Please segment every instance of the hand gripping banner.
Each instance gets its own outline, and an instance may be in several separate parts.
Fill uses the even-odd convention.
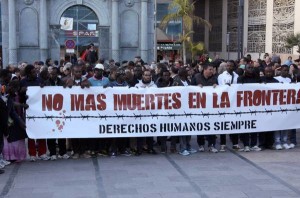
[[[300,84],[241,84],[228,86],[206,87],[201,88],[197,86],[158,88],[146,88],[142,89],[122,87],[107,88],[95,87],[82,89],[78,87],[69,88],[57,87],[28,87],[28,98],[29,108],[26,113],[27,131],[29,137],[37,139],[42,138],[87,138],[120,137],[165,136],[220,134],[244,133],[281,130],[300,128],[300,124],[298,120],[300,116]]]

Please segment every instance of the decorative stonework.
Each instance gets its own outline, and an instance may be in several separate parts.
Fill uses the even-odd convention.
[[[227,17],[228,21],[227,28],[227,32],[230,32],[229,45],[229,51],[233,52],[237,52],[237,48],[238,42],[237,43],[238,37],[238,10],[239,0],[228,0],[228,10]]]
[[[294,33],[294,24],[295,4],[295,0],[284,0],[286,1],[278,0],[274,0],[273,14],[273,18],[272,45],[272,51],[275,53],[283,53],[288,54],[292,53],[292,50],[285,47],[285,40],[287,36]]]
[[[267,0],[249,0],[248,19],[248,42],[247,47],[248,52],[257,53],[264,53],[265,51],[265,47],[266,27],[266,18]]]
[[[212,51],[217,52],[222,51],[222,9],[223,5],[222,1],[216,0],[210,0],[209,3],[209,11],[210,9],[209,16],[209,20],[212,25],[212,29],[210,33],[209,34],[209,50]]]
[[[34,0],[24,0],[24,3],[27,5],[29,5],[33,4]]]
[[[125,6],[130,7],[131,7],[135,4],[134,0],[124,0]]]

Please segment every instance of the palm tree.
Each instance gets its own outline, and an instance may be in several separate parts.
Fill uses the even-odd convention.
[[[203,19],[200,17],[194,15],[195,6],[193,5],[197,2],[195,1],[194,0],[191,4],[191,0],[173,0],[170,4],[168,10],[173,11],[171,10],[175,10],[175,12],[172,12],[166,15],[162,20],[160,26],[162,28],[166,28],[169,22],[174,21],[182,21],[182,27],[183,25],[182,31],[182,35],[186,35],[186,32],[190,32],[191,31],[193,27],[193,23],[199,24],[203,24],[210,28],[211,30],[211,24],[207,21]],[[182,41],[183,49],[183,60],[185,64],[186,62],[186,41]]]
[[[297,52],[300,53],[300,33],[298,33],[294,35],[294,34],[289,35],[286,39],[285,42],[285,45],[286,43],[285,47],[290,48],[294,48],[292,47],[297,46],[298,48]]]
[[[192,57],[192,61],[195,61],[195,59],[194,59],[197,54],[202,53],[204,52],[205,48],[205,46],[203,42],[193,43],[194,42],[189,42],[189,49],[191,52]]]
[[[196,43],[192,42],[191,37],[191,35],[195,32],[191,31],[189,32],[184,35],[180,36],[179,41],[183,43],[184,41],[186,44],[187,49],[191,52],[191,57],[193,62],[194,61],[195,55],[199,53],[201,53],[205,50],[205,46],[203,42],[200,42]]]

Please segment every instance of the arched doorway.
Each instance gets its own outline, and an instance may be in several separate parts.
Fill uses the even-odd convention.
[[[65,57],[65,61],[70,61],[72,55],[76,55],[78,59],[84,51],[89,44],[93,43],[96,49],[98,50],[99,42],[98,29],[99,21],[97,16],[95,12],[91,9],[85,6],[81,5],[75,5],[65,10],[61,17],[60,24],[61,24],[61,28],[59,40],[60,46],[60,57]],[[74,50],[67,49],[66,45],[66,41],[70,41],[68,40],[72,40],[76,43]]]

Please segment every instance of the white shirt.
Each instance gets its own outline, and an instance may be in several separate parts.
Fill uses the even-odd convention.
[[[182,81],[181,79],[181,83],[182,82],[184,86],[188,86],[188,85],[187,81]]]
[[[273,77],[281,83],[290,83],[291,81],[292,80],[288,77],[276,76],[277,77]]]
[[[237,84],[237,80],[239,76],[234,71],[233,74],[233,82],[232,80],[232,76],[228,71],[224,71],[223,73],[218,76],[218,85],[233,84]]]

